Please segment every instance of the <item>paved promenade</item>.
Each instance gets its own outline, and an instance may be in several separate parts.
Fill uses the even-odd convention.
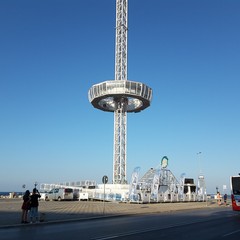
[[[39,213],[41,220],[45,223],[80,220],[93,218],[100,217],[104,217],[120,215],[136,214],[155,213],[161,213],[174,211],[179,210],[213,208],[220,207],[214,202],[192,202],[170,203],[142,204],[117,203],[108,202],[78,201],[40,201],[39,206]],[[21,209],[22,199],[0,199],[0,227],[15,226],[21,224]],[[221,208],[226,206],[220,206]]]

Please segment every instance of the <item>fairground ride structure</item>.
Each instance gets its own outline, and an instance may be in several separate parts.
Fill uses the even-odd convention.
[[[115,80],[110,80],[94,85],[89,89],[88,96],[89,100],[95,108],[109,112],[114,112],[114,136],[113,171],[113,184],[127,184],[126,168],[127,162],[126,163],[127,156],[126,152],[127,142],[127,112],[139,112],[150,106],[150,104],[152,97],[152,89],[146,85],[142,83],[128,80],[127,73],[127,57],[128,23],[128,0],[116,0],[116,28],[115,51]]]

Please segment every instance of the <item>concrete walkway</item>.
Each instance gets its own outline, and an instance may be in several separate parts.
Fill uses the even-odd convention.
[[[106,217],[120,215],[138,214],[153,213],[161,213],[175,211],[179,210],[198,209],[213,208],[220,207],[214,202],[192,202],[170,203],[142,204],[118,203],[111,202],[107,202],[79,201],[40,201],[39,206],[39,215],[41,220],[45,223],[55,222],[70,221],[87,219],[99,217]],[[19,225],[21,221],[21,211],[22,199],[0,199],[0,227],[7,227]],[[221,208],[226,206],[220,206]]]

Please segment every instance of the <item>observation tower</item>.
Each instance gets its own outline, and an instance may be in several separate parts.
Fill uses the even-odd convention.
[[[116,0],[116,28],[115,51],[115,80],[108,80],[98,84],[93,85],[89,90],[88,95],[89,100],[95,108],[109,112],[114,112],[114,136],[113,171],[113,184],[127,184],[126,173],[126,164],[127,155],[126,157],[127,137],[127,112],[139,112],[150,106],[150,104],[152,97],[152,89],[143,83],[127,80],[127,48],[128,26],[128,0]]]

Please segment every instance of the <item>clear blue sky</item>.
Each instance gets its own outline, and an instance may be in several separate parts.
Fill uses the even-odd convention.
[[[85,180],[95,180],[100,184],[103,175],[108,175],[112,181],[113,149],[113,114],[94,109],[87,99],[88,90],[94,84],[114,79],[115,19],[115,0],[27,0],[1,0],[0,5],[0,161],[1,166],[0,183],[0,191],[19,191],[25,183],[30,190],[35,182],[44,183]],[[178,179],[182,173],[197,179],[200,170],[205,174],[208,193],[215,192],[217,185],[222,192],[222,186],[226,184],[229,191],[229,176],[240,173],[240,35],[240,0],[129,0],[128,65],[128,80],[145,83],[153,89],[153,98],[151,106],[143,112],[135,114],[128,114],[128,132],[127,165],[128,181],[134,168],[140,166],[142,175],[151,167],[156,167],[165,155],[169,157],[169,168]]]

